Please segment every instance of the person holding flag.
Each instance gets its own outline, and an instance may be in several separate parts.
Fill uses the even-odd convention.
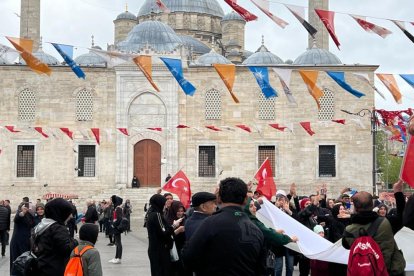
[[[187,210],[190,206],[191,190],[190,186],[190,182],[185,174],[182,170],[179,170],[174,176],[169,179],[167,183],[161,188],[166,191],[177,195],[184,206]]]

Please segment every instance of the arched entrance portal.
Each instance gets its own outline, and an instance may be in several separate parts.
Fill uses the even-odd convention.
[[[161,181],[161,145],[155,141],[150,139],[146,139],[140,141],[134,145],[134,175],[138,178],[141,187],[160,187]]]

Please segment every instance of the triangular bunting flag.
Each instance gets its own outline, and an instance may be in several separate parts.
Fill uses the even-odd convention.
[[[335,12],[331,11],[316,9],[315,10],[315,11],[318,16],[321,20],[325,26],[327,30],[335,44],[338,48],[339,50],[340,43],[335,33],[334,22],[334,20]]]
[[[58,52],[62,57],[67,64],[72,70],[76,75],[78,78],[82,78],[85,79],[85,74],[72,58],[73,54],[73,46],[69,45],[65,45],[61,44],[51,43]]]
[[[300,122],[300,124],[307,133],[311,136],[313,136],[315,133],[311,128],[310,122]]]
[[[98,145],[100,145],[100,129],[98,128],[91,128],[91,130],[95,138]]]
[[[284,132],[284,130],[288,127],[280,126],[278,125],[280,124],[269,124],[270,127],[271,125],[271,127],[283,132]]]
[[[391,20],[394,24],[398,26],[403,33],[410,39],[410,41],[414,43],[414,36],[409,32],[405,29],[405,25],[403,21]]]
[[[404,79],[413,89],[414,87],[414,74],[400,74],[400,77]]]
[[[316,28],[315,28],[308,22],[304,19],[305,17],[305,7],[300,6],[296,6],[284,4],[286,8],[290,11],[303,26],[312,37],[313,38],[315,38],[315,35],[317,32]]]
[[[14,130],[15,126],[5,126],[5,128],[9,131],[13,133],[17,133],[22,131],[19,130],[15,130],[15,128]]]
[[[188,126],[180,124],[181,125],[179,125],[175,128],[180,128],[181,129],[186,128],[190,128]]]
[[[151,56],[146,56],[143,55],[133,58],[133,60],[135,63],[140,69],[144,75],[153,87],[157,92],[160,92],[159,88],[156,85],[153,81],[152,76],[152,60]]]
[[[34,127],[34,129],[44,137],[46,138],[50,137],[45,133],[44,134],[42,127]]]
[[[334,119],[331,121],[336,123],[345,125],[345,119]]]
[[[149,127],[151,128],[147,128],[147,129],[161,132],[162,130],[162,128],[160,127]]]
[[[243,124],[239,124],[241,125],[236,125],[236,127],[238,127],[250,133],[251,133],[251,131],[250,127],[247,126]]]
[[[129,136],[128,131],[128,129],[126,128],[117,128],[120,132],[127,136]]]
[[[160,10],[164,12],[165,13],[170,13],[170,11],[166,5],[160,0],[156,0],[156,3]]]
[[[237,0],[224,0],[232,9],[238,13],[241,17],[247,21],[247,22],[252,21],[257,19],[257,16],[251,13],[242,7],[237,4]]]
[[[222,130],[214,126],[207,126],[205,127],[214,131],[220,131]]]
[[[289,103],[297,105],[297,103],[292,94],[290,88],[290,84],[292,69],[286,69],[276,68],[272,68],[273,70],[278,76],[282,86],[285,94],[289,102]]]
[[[249,66],[248,67],[249,69],[253,74],[256,79],[257,82],[263,93],[266,98],[277,97],[277,93],[275,89],[271,86],[269,82],[268,69],[267,67]]]
[[[354,89],[345,81],[345,73],[343,72],[326,71],[327,74],[340,86],[344,89],[349,92],[353,95],[359,98],[363,96],[365,96],[365,94]]]
[[[91,52],[101,57],[105,60],[108,67],[109,68],[125,63],[131,60],[133,56],[134,55],[124,53],[108,51],[101,50],[94,48],[88,48]]]
[[[236,71],[236,69],[235,64],[213,64],[213,66],[217,72],[227,88],[231,95],[233,100],[235,103],[239,103],[238,99],[233,92],[233,87],[235,79]]]
[[[282,28],[285,28],[289,23],[271,13],[270,10],[269,5],[269,1],[267,0],[250,0],[252,3],[264,13],[274,22],[279,26]]]
[[[363,73],[357,72],[352,74],[354,75],[361,80],[365,81],[368,84],[373,88],[375,92],[379,95],[385,100],[387,100],[386,99],[383,93],[378,90],[373,84],[371,84],[369,77],[367,73]]]
[[[64,133],[72,140],[73,140],[73,132],[68,129],[70,128],[60,128],[60,130]]]
[[[162,60],[172,74],[179,84],[183,90],[186,95],[193,96],[196,90],[196,89],[189,81],[185,79],[183,75],[182,64],[180,59],[164,58],[159,58]]]
[[[386,38],[388,35],[392,33],[392,32],[387,29],[367,21],[366,22],[366,18],[361,16],[353,15],[350,14],[350,15],[364,30],[368,32],[372,32],[382,37],[382,38]]]
[[[308,91],[315,100],[319,110],[320,108],[320,104],[319,99],[324,95],[321,89],[316,84],[319,72],[320,71],[309,71],[299,70],[299,72],[306,85],[307,85]]]
[[[391,74],[381,74],[377,73],[376,75],[382,82],[387,88],[390,91],[394,98],[397,103],[400,104],[402,103],[402,96],[396,81],[393,75]]]

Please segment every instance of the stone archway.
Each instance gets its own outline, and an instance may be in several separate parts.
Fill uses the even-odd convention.
[[[157,142],[153,140],[149,139],[145,139],[138,142],[134,145],[134,159],[133,170],[134,174],[138,179],[141,187],[159,187],[161,183],[161,145]]]

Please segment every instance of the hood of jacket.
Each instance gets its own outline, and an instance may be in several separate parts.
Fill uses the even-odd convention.
[[[45,217],[54,220],[60,224],[64,225],[64,223],[68,217],[72,214],[73,210],[72,204],[62,198],[57,198],[48,202],[45,206]]]
[[[35,227],[34,232],[36,235],[40,235],[41,234],[48,228],[53,224],[57,222],[56,221],[52,219],[47,218],[43,218],[39,224]]]

